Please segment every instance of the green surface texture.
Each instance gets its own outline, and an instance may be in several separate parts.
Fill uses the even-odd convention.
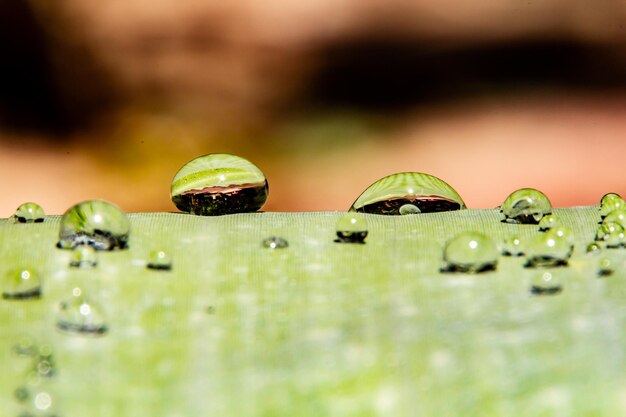
[[[550,296],[532,296],[528,289],[534,276],[545,271],[523,268],[524,258],[500,257],[496,271],[478,275],[440,273],[443,243],[460,231],[475,230],[492,237],[497,243],[514,234],[527,239],[539,232],[536,225],[501,224],[502,215],[495,209],[399,216],[362,215],[370,226],[365,245],[333,243],[339,212],[295,213],[261,213],[208,217],[169,213],[130,214],[131,232],[128,251],[99,252],[99,264],[93,269],[69,268],[72,252],[56,249],[60,216],[48,216],[42,224],[16,224],[13,219],[0,220],[0,279],[16,267],[34,268],[43,279],[43,298],[30,301],[0,300],[0,415],[17,416],[22,409],[12,392],[26,381],[33,362],[12,353],[12,346],[25,335],[52,347],[57,373],[46,382],[59,417],[252,416],[426,416],[626,416],[626,249],[603,250],[613,261],[615,273],[602,279],[596,276],[598,257],[585,254],[586,245],[593,240],[600,217],[596,206],[553,210],[563,225],[574,231],[576,246],[569,267],[549,270],[562,278],[563,292]],[[59,303],[69,297],[76,286],[100,307],[110,330],[100,338],[64,333],[54,327]],[[146,269],[149,254],[162,249],[173,257],[171,272]],[[287,238],[290,247],[274,251],[261,247],[261,240],[272,235]]]

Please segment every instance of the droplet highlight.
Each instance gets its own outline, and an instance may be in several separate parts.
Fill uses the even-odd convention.
[[[91,245],[97,250],[111,250],[127,248],[130,230],[130,223],[125,213],[118,207],[108,202],[101,200],[91,200],[77,204],[66,211],[61,220],[58,247],[62,249],[73,249],[81,245]]]
[[[57,321],[57,327],[61,330],[71,333],[89,335],[103,335],[108,331],[108,327],[98,306],[88,300],[83,294],[81,289],[75,287],[71,298],[61,303],[59,307],[59,311]]]
[[[3,281],[2,298],[6,300],[22,300],[39,299],[42,294],[42,287],[41,280],[37,272],[31,269],[21,269],[10,271],[6,274]]]
[[[523,224],[538,224],[543,217],[552,212],[552,207],[550,202],[546,196],[541,191],[530,188],[525,188],[514,191],[507,197],[501,206],[501,210],[505,217],[504,221],[508,223]]]
[[[19,206],[16,211],[14,215],[16,222],[23,223],[39,223],[44,221],[45,215],[44,211],[42,207],[36,203],[31,202],[27,202]]]
[[[553,272],[546,272],[541,273],[537,274],[532,277],[531,282],[530,292],[535,295],[554,295],[560,293],[562,290],[562,284],[561,280],[557,274]]]
[[[366,220],[361,216],[355,213],[348,213],[339,218],[336,224],[336,234],[337,238],[334,242],[341,243],[350,243],[363,244],[368,234],[368,225]]]
[[[258,211],[264,204],[268,196],[268,183],[262,171],[248,160],[234,155],[226,154],[208,154],[194,159],[183,166],[174,177],[170,190],[172,201],[179,210],[196,215],[209,216],[251,212]]]
[[[162,250],[151,251],[147,264],[147,268],[154,270],[168,271],[172,269],[172,260],[169,254]]]
[[[480,233],[474,232],[464,232],[459,234],[446,243],[444,251],[444,265],[441,272],[479,273],[494,270],[496,269],[499,253],[498,249],[494,242],[488,237]]]
[[[545,267],[566,266],[573,251],[573,246],[568,242],[567,238],[555,232],[553,228],[543,233],[539,234],[529,242],[526,251],[527,262],[526,267],[537,267],[541,268]]]
[[[288,247],[289,245],[287,240],[281,237],[275,236],[271,236],[267,238],[265,238],[262,242],[262,246],[265,248],[274,250],[275,249],[283,249]]]
[[[73,249],[72,253],[72,257],[69,264],[71,267],[78,268],[82,268],[87,269],[96,267],[98,263],[98,254],[93,246],[86,245],[82,245]]]
[[[361,194],[353,204],[350,211],[354,211],[366,213],[388,215],[400,215],[400,209],[407,205],[413,205],[422,213],[452,211],[466,208],[465,204],[459,194],[448,184],[442,180],[429,174],[413,172],[405,172],[387,176],[373,183]]]

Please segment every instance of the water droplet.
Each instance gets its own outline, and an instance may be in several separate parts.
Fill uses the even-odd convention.
[[[605,277],[611,275],[614,271],[613,263],[610,258],[605,257],[603,257],[598,260],[598,266],[597,273],[599,277]]]
[[[597,255],[601,253],[602,252],[602,248],[597,243],[593,242],[588,245],[586,249],[586,253],[592,255]]]
[[[209,154],[194,159],[183,166],[174,177],[171,187],[171,198],[178,209],[191,214],[208,216],[250,212],[254,212],[260,209],[266,201],[268,194],[268,183],[264,175],[259,168],[246,159],[234,155],[224,154]]]
[[[513,236],[504,240],[502,246],[502,254],[506,256],[520,256],[524,255],[524,241],[517,236]]]
[[[442,272],[454,272],[477,273],[493,270],[496,268],[499,252],[494,242],[489,238],[481,233],[473,232],[464,232],[459,234],[449,241],[447,243],[444,250],[444,261],[445,265],[442,269]]]
[[[155,270],[172,270],[172,260],[170,256],[166,252],[161,250],[150,252],[150,256],[147,264],[147,268]]]
[[[603,196],[600,203],[600,213],[602,218],[606,217],[609,214],[613,211],[618,209],[622,209],[626,208],[626,203],[619,194],[613,193],[608,193]]]
[[[619,223],[613,222],[603,222],[599,227],[596,233],[596,241],[601,241],[605,243],[608,248],[618,248],[626,245],[626,236],[625,229]]]
[[[39,205],[32,202],[28,202],[23,204],[18,207],[14,216],[17,222],[22,223],[38,223],[44,221],[45,215],[43,208]]]
[[[506,198],[501,207],[501,211],[505,216],[505,222],[510,223],[533,224],[538,224],[543,216],[552,212],[552,207],[550,202],[546,196],[540,191],[530,188],[525,188],[514,191]]]
[[[354,211],[374,214],[393,215],[400,215],[400,208],[408,204],[415,206],[423,213],[449,211],[467,208],[459,195],[449,184],[438,178],[428,174],[412,172],[406,172],[387,176],[373,183],[361,194],[353,204],[350,211]]]
[[[412,204],[405,204],[400,207],[399,212],[400,215],[405,215],[416,214],[421,213],[421,210],[416,206]]]
[[[13,352],[18,355],[25,356],[31,356],[35,354],[36,350],[35,344],[32,338],[28,337],[29,336],[24,336],[19,339],[17,343],[13,347]]]
[[[51,347],[45,344],[38,347],[38,352],[35,358],[35,371],[39,376],[44,377],[52,377],[55,373],[56,369]]]
[[[359,215],[355,213],[347,213],[338,220],[336,226],[336,234],[338,238],[334,241],[340,243],[365,243],[365,239],[368,234],[368,228],[367,221]]]
[[[101,335],[107,332],[108,328],[101,313],[99,308],[93,303],[87,300],[81,289],[75,287],[71,298],[61,303],[59,313],[57,320],[57,327],[62,330],[73,333],[95,335]]]
[[[573,247],[564,236],[557,234],[552,228],[544,233],[539,234],[530,241],[526,249],[527,262],[526,267],[541,267],[566,266],[573,250]]]
[[[3,284],[2,295],[2,299],[13,300],[37,299],[41,297],[42,290],[41,285],[41,280],[39,276],[34,270],[26,269],[9,271],[5,277]]]
[[[130,230],[130,223],[125,213],[118,207],[108,202],[101,200],[91,200],[77,204],[66,211],[61,220],[58,247],[62,249],[73,249],[81,245],[91,245],[97,250],[126,249]]]
[[[49,383],[37,378],[33,378],[24,385],[19,386],[14,392],[14,397],[21,405],[24,408],[18,417],[53,417],[57,416],[55,408],[53,392],[49,389]]]
[[[75,248],[72,253],[72,258],[69,265],[72,267],[83,268],[93,268],[97,266],[98,260],[98,256],[94,247],[90,246],[82,245]]]
[[[573,246],[575,242],[575,238],[573,232],[569,229],[561,225],[557,225],[557,226],[551,228],[545,231],[546,232],[550,232],[559,237],[564,238],[569,245]]]
[[[538,224],[539,224],[539,230],[541,231],[545,231],[551,228],[556,228],[554,227],[560,226],[560,222],[557,217],[553,214],[547,214],[542,217]]]
[[[626,209],[616,209],[608,214],[603,220],[603,223],[617,223],[625,229],[626,229]]]
[[[531,280],[531,284],[530,293],[537,295],[552,295],[562,292],[562,287],[561,280],[558,275],[552,272],[547,271],[534,275]]]
[[[273,236],[269,236],[271,237],[266,238],[262,241],[262,245],[264,248],[273,249],[281,249],[286,248],[289,246],[287,240],[281,237]]]

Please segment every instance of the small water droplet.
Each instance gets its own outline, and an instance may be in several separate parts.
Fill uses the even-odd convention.
[[[2,294],[2,298],[8,300],[19,300],[36,299],[40,298],[42,293],[41,280],[36,271],[29,269],[22,269],[18,270],[12,270],[7,273],[3,282]]]
[[[281,237],[273,236],[269,236],[271,237],[266,238],[262,241],[262,245],[264,248],[273,249],[281,249],[286,248],[289,246],[287,240]]]
[[[515,191],[507,197],[501,206],[501,210],[505,217],[504,222],[520,224],[538,224],[543,216],[552,212],[552,207],[550,202],[546,196],[541,191],[530,188],[524,188]]]
[[[559,234],[552,229],[549,230],[534,237],[529,243],[526,249],[527,262],[526,267],[541,267],[566,266],[573,250],[573,246],[568,242],[567,238]]]
[[[157,250],[150,253],[149,259],[147,264],[147,268],[155,270],[160,270],[167,271],[172,269],[172,260],[170,256],[165,251],[161,250]]]
[[[361,194],[353,204],[350,211],[354,211],[374,214],[393,215],[400,215],[400,208],[406,205],[412,205],[416,207],[423,213],[449,211],[462,209],[466,207],[460,196],[449,184],[438,178],[428,174],[412,172],[405,172],[387,176],[373,183]]]
[[[599,277],[606,277],[614,273],[614,269],[612,260],[606,257],[601,257],[598,261],[597,273]]]
[[[616,209],[608,214],[603,220],[602,223],[617,223],[625,229],[626,229],[626,209]]]
[[[554,227],[560,226],[560,222],[557,217],[553,214],[548,214],[543,216],[539,222],[539,230],[541,231],[545,231],[551,228],[556,228]]]
[[[97,266],[98,260],[98,256],[94,247],[90,246],[82,245],[75,248],[72,253],[72,258],[69,265],[72,267],[81,268],[93,268]]]
[[[399,211],[400,215],[406,215],[417,214],[421,213],[421,210],[416,206],[412,204],[405,204],[400,207]]]
[[[560,293],[562,291],[562,287],[561,280],[557,274],[549,271],[546,271],[541,273],[537,274],[532,277],[531,282],[530,293],[537,295],[552,295]]]
[[[597,255],[601,253],[602,252],[602,248],[597,243],[593,242],[589,244],[586,249],[586,253],[592,255]]]
[[[613,193],[608,193],[603,196],[600,203],[600,213],[602,218],[606,217],[610,213],[618,209],[622,209],[626,208],[626,203],[619,194]]]
[[[77,204],[66,211],[61,220],[58,247],[62,249],[73,249],[81,245],[91,245],[97,250],[126,249],[130,230],[130,223],[125,213],[115,205],[101,200],[91,200]]]
[[[87,300],[83,293],[79,288],[75,288],[71,298],[61,303],[57,320],[57,327],[62,330],[73,333],[93,335],[101,335],[107,332],[108,328],[98,306]]]
[[[447,243],[444,250],[444,266],[441,272],[451,272],[478,273],[488,271],[495,270],[499,256],[499,252],[494,242],[489,238],[481,233],[473,232],[464,232],[459,234],[449,241]]]
[[[619,223],[613,222],[603,222],[599,227],[596,233],[596,241],[601,241],[605,243],[607,248],[615,248],[626,247],[626,233],[624,228]]]
[[[512,236],[504,240],[502,244],[502,254],[506,256],[524,256],[524,241],[520,237],[516,236]]]
[[[39,205],[32,202],[28,202],[23,204],[18,207],[14,216],[17,222],[22,223],[39,223],[44,221],[45,215],[43,208]]]
[[[337,220],[336,231],[337,238],[334,242],[343,243],[355,243],[360,244],[365,243],[365,239],[368,234],[368,225],[366,220],[361,216],[355,213],[347,213]]]
[[[208,216],[250,212],[254,212],[260,209],[266,201],[268,194],[268,183],[262,171],[248,160],[234,155],[226,154],[208,154],[194,159],[183,166],[174,177],[171,187],[171,198],[178,209],[191,214]]]

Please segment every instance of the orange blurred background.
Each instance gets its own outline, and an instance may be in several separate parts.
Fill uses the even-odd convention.
[[[452,184],[470,207],[497,207],[514,188],[533,187],[543,190],[556,206],[593,205],[608,191],[626,194],[626,2],[615,0],[481,1],[389,0],[230,1],[110,0],[99,5],[89,0],[3,0],[0,4],[0,172],[3,178],[0,214],[8,217],[22,201],[36,201],[50,214],[59,214],[77,201],[103,197],[130,211],[175,211],[169,197],[169,185],[176,171],[187,161],[205,153],[228,152],[248,158],[265,172],[271,187],[265,211],[345,210],[372,181],[394,172],[417,171],[433,174]]]

